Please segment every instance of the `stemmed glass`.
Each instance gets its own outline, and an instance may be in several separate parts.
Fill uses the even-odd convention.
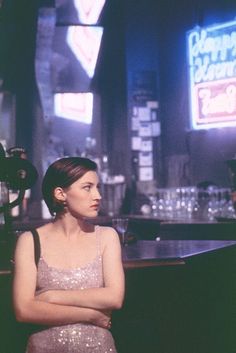
[[[120,237],[121,243],[123,245],[127,245],[127,241],[126,237],[125,237],[128,226],[128,218],[113,218],[112,221],[112,225],[116,230],[118,233]]]

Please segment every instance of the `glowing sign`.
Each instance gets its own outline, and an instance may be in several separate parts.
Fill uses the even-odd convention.
[[[58,93],[54,95],[54,111],[56,116],[60,117],[75,120],[87,124],[91,124],[92,120],[93,108],[93,93]]]
[[[93,77],[96,64],[101,42],[103,31],[103,27],[75,26],[69,26],[67,34],[67,42],[72,51],[75,55],[78,61],[79,61],[89,77],[91,78]]]
[[[56,14],[56,20],[57,24],[64,25],[68,25],[72,24],[77,25],[81,24],[86,25],[96,25],[102,22],[102,18],[100,19],[106,0],[55,0]]]
[[[236,126],[236,21],[204,28],[196,27],[188,33],[188,49],[189,69],[190,91],[192,126],[195,129],[204,129],[213,127]]]
[[[105,3],[105,0],[74,0],[74,5],[77,11],[77,14],[81,24],[96,24],[98,20]]]

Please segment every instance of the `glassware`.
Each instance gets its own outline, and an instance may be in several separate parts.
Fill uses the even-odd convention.
[[[158,202],[157,198],[155,194],[149,194],[148,196],[151,209],[151,215],[155,217],[159,216],[158,215]]]
[[[112,221],[112,225],[116,230],[118,233],[120,237],[120,240],[122,245],[126,245],[128,244],[126,236],[126,232],[128,227],[128,218],[113,218]]]

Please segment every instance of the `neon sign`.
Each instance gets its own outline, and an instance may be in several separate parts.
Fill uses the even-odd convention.
[[[101,42],[103,31],[103,27],[75,26],[69,26],[67,34],[67,42],[72,51],[75,55],[78,61],[79,61],[89,77],[92,78],[94,74],[96,64]]]
[[[96,25],[102,22],[102,17],[101,15],[105,5],[106,0],[55,0],[56,14],[56,19],[57,25],[67,25],[72,24],[77,25],[81,24],[86,25]]]
[[[74,5],[77,11],[77,13],[78,17],[82,24],[96,24],[98,20],[105,3],[105,0],[74,0]]]
[[[74,120],[86,124],[92,124],[93,108],[93,93],[58,93],[54,95],[54,111],[56,116],[63,118]]]
[[[190,89],[190,94],[192,126],[195,129],[205,129],[215,127],[232,126],[236,126],[236,21],[226,23],[205,28],[196,27],[187,34],[188,46],[189,73]]]

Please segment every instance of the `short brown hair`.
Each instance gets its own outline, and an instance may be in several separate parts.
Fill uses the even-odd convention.
[[[57,160],[49,166],[44,176],[42,184],[42,190],[43,198],[52,216],[63,211],[64,207],[63,203],[55,199],[54,194],[55,188],[59,187],[66,188],[82,177],[83,175],[89,171],[97,171],[97,164],[93,161],[87,158],[79,157],[65,157]]]

